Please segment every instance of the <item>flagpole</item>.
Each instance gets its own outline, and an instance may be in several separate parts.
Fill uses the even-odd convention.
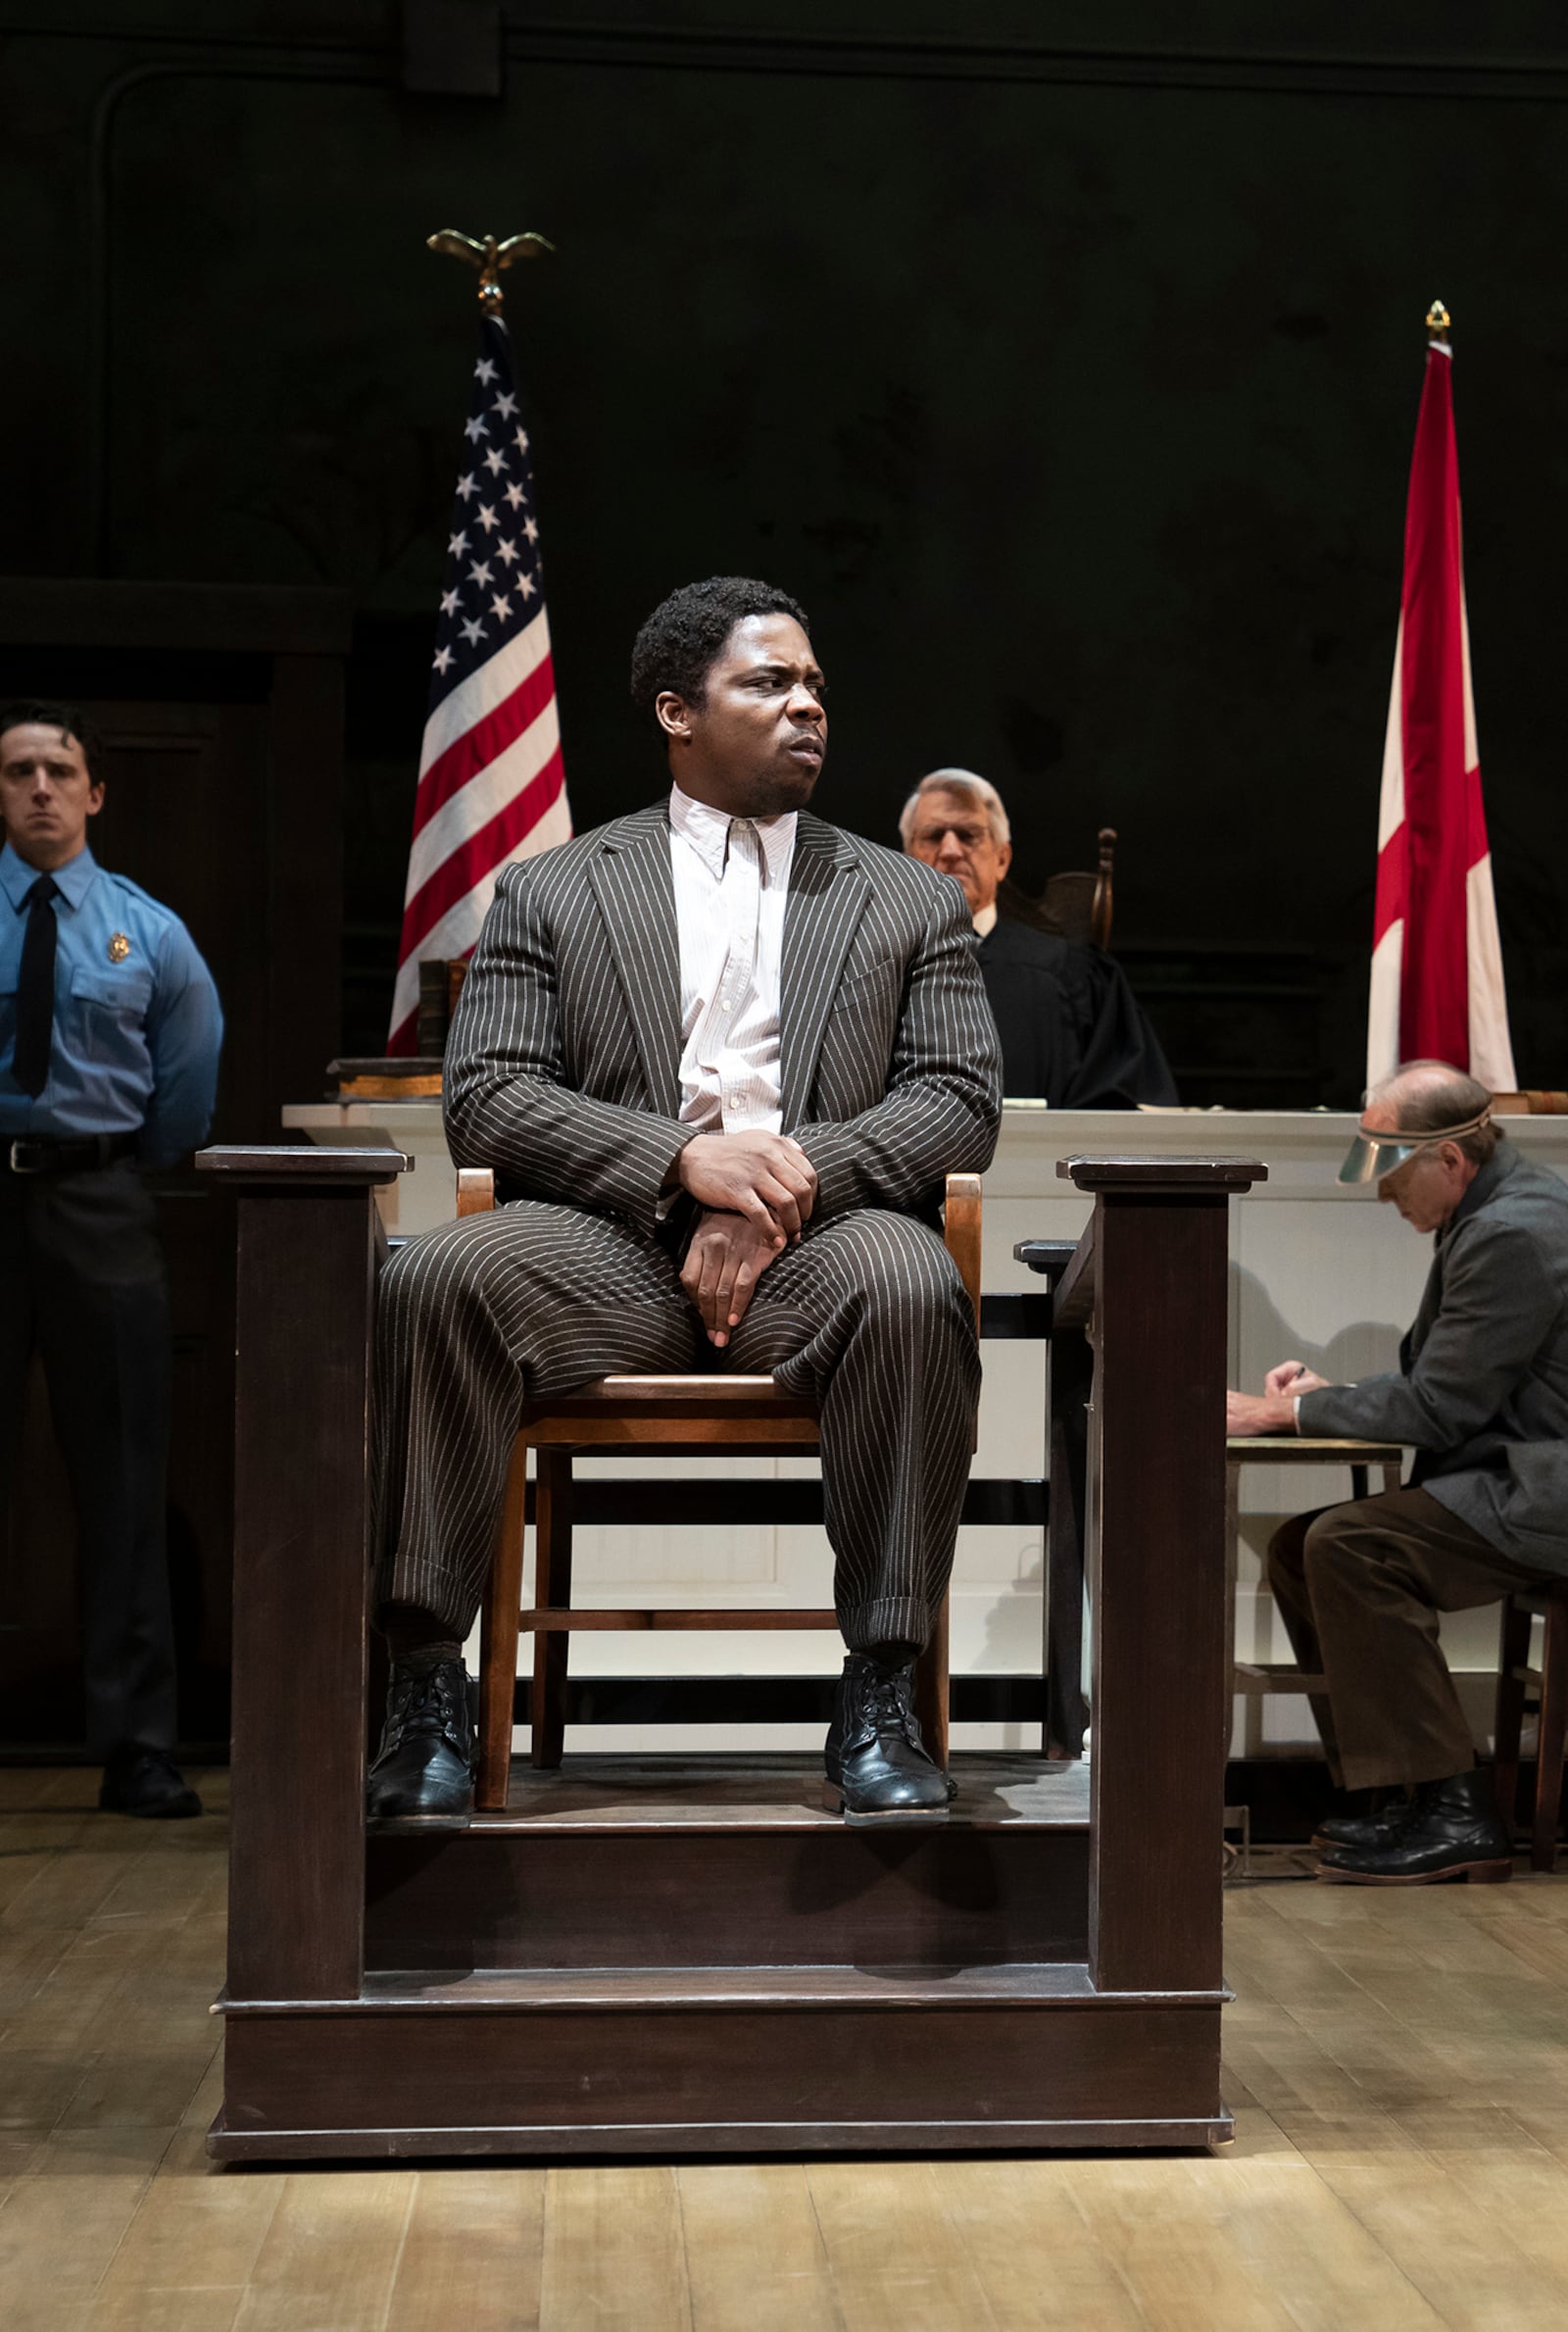
[[[1451,327],[1451,317],[1440,297],[1434,301],[1425,318],[1429,345],[1437,344],[1447,348],[1449,344],[1447,335]]]

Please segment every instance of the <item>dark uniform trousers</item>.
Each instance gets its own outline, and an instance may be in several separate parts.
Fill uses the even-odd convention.
[[[1275,1534],[1268,1551],[1268,1579],[1301,1669],[1326,1676],[1329,1696],[1312,1696],[1313,1709],[1334,1782],[1350,1790],[1446,1779],[1472,1766],[1473,1738],[1439,1642],[1439,1613],[1493,1604],[1516,1588],[1557,1580],[1561,1573],[1530,1569],[1508,1560],[1423,1488],[1406,1488],[1293,1517]]]
[[[166,1470],[170,1416],[171,1346],[167,1275],[151,1199],[131,1160],[63,1176],[0,1174],[0,1408],[9,1441],[6,1473],[12,1476],[26,1370],[34,1348],[41,1353],[55,1434],[64,1459],[77,1519],[88,1747],[100,1755],[121,1741],[172,1749],[175,1736],[174,1660],[165,1539]]]
[[[563,1394],[601,1374],[714,1370],[772,1374],[783,1391],[819,1400],[826,1525],[837,1558],[835,1601],[846,1643],[859,1652],[892,1640],[923,1645],[947,1584],[971,1452],[981,1371],[972,1315],[958,1273],[936,1232],[901,1213],[859,1209],[815,1225],[763,1271],[741,1325],[722,1352],[709,1346],[667,1248],[616,1217],[527,1200],[422,1235],[394,1257],[380,1282],[376,1378],[377,1602],[414,1604],[433,1613],[462,1640],[472,1625],[488,1570],[511,1449],[522,1401]]]

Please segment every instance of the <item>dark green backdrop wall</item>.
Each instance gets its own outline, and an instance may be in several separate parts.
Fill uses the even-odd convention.
[[[1197,1100],[1350,1101],[1358,1090],[1379,771],[1397,599],[1405,478],[1432,295],[1451,305],[1479,729],[1522,1081],[1564,1085],[1563,628],[1568,34],[1555,7],[1093,6],[900,0],[596,0],[592,9],[381,0],[27,0],[4,7],[3,566],[15,572],[342,584],[360,610],[350,686],[348,1045],[372,1050],[383,1033],[431,626],[472,343],[472,281],[421,247],[433,226],[545,230],[560,253],[508,279],[535,451],[571,803],[582,827],[651,796],[662,769],[623,700],[627,646],[640,616],[671,584],[721,568],[764,572],[806,600],[832,685],[833,749],[819,806],[879,838],[922,769],[956,760],[991,774],[1012,806],[1024,879],[1085,861],[1100,822],[1121,828],[1117,940]],[[500,95],[428,94],[430,43],[498,53]]]

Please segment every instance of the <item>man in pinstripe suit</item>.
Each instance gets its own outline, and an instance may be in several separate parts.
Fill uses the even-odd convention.
[[[677,592],[648,620],[633,651],[633,692],[662,728],[674,785],[666,800],[504,871],[474,955],[448,1049],[445,1116],[454,1160],[496,1169],[511,1203],[410,1242],[383,1277],[377,1346],[377,1607],[394,1662],[387,1725],[370,1779],[371,1814],[462,1822],[471,1803],[471,1743],[461,1651],[481,1597],[519,1404],[612,1372],[734,1367],[819,1401],[825,1504],[847,1657],[825,1757],[833,1799],[856,1823],[943,1820],[949,1785],[925,1753],[911,1708],[912,1663],[946,1589],[971,1446],[980,1371],[971,1315],[936,1226],[944,1173],[987,1166],[1000,1120],[1000,1056],[962,891],[948,876],[827,825],[806,811],[826,752],[823,685],[801,608],[779,590],[718,576]]]

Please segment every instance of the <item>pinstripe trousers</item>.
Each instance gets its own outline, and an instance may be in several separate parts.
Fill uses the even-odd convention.
[[[937,1233],[915,1218],[888,1211],[855,1210],[815,1225],[763,1271],[741,1326],[720,1353],[709,1345],[667,1250],[620,1218],[528,1200],[417,1236],[392,1260],[382,1277],[376,1328],[375,1602],[419,1605],[464,1639],[474,1621],[489,1566],[512,1446],[524,1401],[564,1394],[601,1374],[712,1369],[772,1374],[782,1390],[819,1402],[825,1521],[836,1559],[835,1603],[845,1641],[856,1652],[898,1639],[923,1647],[947,1585],[970,1457],[981,1371],[971,1313],[958,1273]]]

